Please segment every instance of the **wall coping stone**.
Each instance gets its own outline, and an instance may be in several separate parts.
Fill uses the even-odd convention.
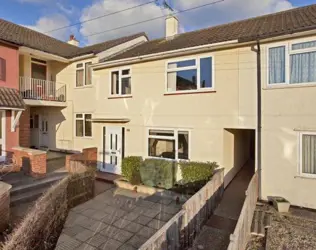
[[[47,154],[47,152],[42,150],[35,149],[23,147],[14,147],[11,149],[24,152],[28,154],[29,155],[36,155]]]

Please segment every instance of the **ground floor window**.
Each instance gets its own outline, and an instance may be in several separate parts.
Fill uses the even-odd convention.
[[[316,177],[316,133],[312,133],[304,132],[305,133],[301,133],[300,140],[300,154],[301,158],[300,163],[300,170],[302,175],[306,175]]]
[[[92,115],[90,114],[76,114],[75,119],[75,125],[76,137],[92,137]]]
[[[185,130],[163,129],[148,129],[148,156],[162,158],[178,160],[189,160],[189,131]]]

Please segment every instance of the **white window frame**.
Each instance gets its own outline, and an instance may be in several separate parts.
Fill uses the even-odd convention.
[[[167,60],[165,64],[165,94],[182,93],[206,92],[207,92],[216,90],[215,89],[215,57],[212,53],[211,55],[205,55],[196,57],[192,57],[177,59]],[[190,90],[172,91],[168,91],[168,73],[172,72],[176,72],[188,70],[193,70],[191,69],[196,69],[197,71],[197,89],[195,90]],[[212,58],[212,86],[211,88],[205,87],[207,88],[201,88],[200,76],[201,76],[200,60],[202,59],[206,59],[207,58]],[[186,61],[190,61],[191,60],[195,60],[195,66],[190,66],[171,69],[167,68],[170,63],[174,63]]]
[[[76,76],[75,83],[75,88],[82,88],[91,87],[93,85],[92,78],[92,72],[94,71],[91,71],[91,84],[86,85],[86,65],[87,63],[91,63],[90,67],[91,67],[93,63],[91,62],[93,61],[88,61],[86,62],[77,62],[75,65]],[[79,70],[83,70],[83,85],[81,86],[77,86],[77,71]],[[77,65],[79,64],[83,64],[83,66],[78,68]]]
[[[283,86],[286,87],[298,87],[316,85],[316,82],[310,82],[294,83],[290,83],[290,56],[296,54],[306,53],[311,52],[316,52],[316,47],[303,49],[292,50],[292,45],[300,43],[316,41],[316,38],[309,38],[305,39],[302,39],[289,42],[285,42],[275,43],[270,45],[266,47],[267,72],[266,77],[267,77],[266,86],[270,88]],[[269,75],[270,71],[269,64],[269,49],[272,48],[280,47],[282,46],[286,47],[285,48],[285,82],[281,83],[270,83]]]
[[[74,122],[74,134],[76,138],[92,138],[93,136],[92,119],[92,113],[75,113],[74,116],[75,121]],[[85,129],[85,115],[91,115],[91,136],[86,136]],[[76,128],[76,121],[78,120],[82,120],[83,122],[83,136],[77,136],[76,131],[77,131]],[[82,118],[77,118],[76,116],[78,115],[82,115]]]
[[[316,132],[307,131],[303,131],[299,133],[299,170],[299,176],[303,177],[316,179],[316,174],[313,174],[303,173],[303,160],[302,156],[303,148],[303,140],[302,142],[303,135],[311,135],[316,136]]]
[[[160,159],[171,161],[177,161],[175,162],[182,161],[190,161],[191,157],[191,130],[186,128],[178,128],[158,127],[150,127],[148,128],[147,128],[145,137],[146,143],[145,142],[146,148],[146,158],[155,159]],[[149,145],[149,138],[163,139],[170,140],[175,140],[175,159],[171,159],[165,158],[160,157],[150,156],[148,151]],[[181,131],[188,132],[188,141],[189,139],[188,148],[188,159],[179,159],[178,156],[178,132]],[[149,135],[150,130],[174,131],[174,136],[157,136]]]
[[[109,76],[109,96],[112,97],[127,97],[132,96],[133,87],[132,84],[132,71],[131,67],[121,67],[123,68],[119,68],[111,70],[110,69]],[[119,72],[119,94],[112,94],[112,73],[115,72]],[[122,94],[122,78],[128,78],[129,76],[131,83],[131,93],[129,94]],[[125,70],[129,70],[129,74],[123,76],[122,73]]]

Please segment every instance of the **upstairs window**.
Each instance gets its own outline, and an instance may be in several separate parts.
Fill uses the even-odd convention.
[[[92,70],[91,68],[92,62],[89,62],[85,63],[78,63],[76,66],[76,87],[79,87],[88,86],[92,84]]]
[[[2,58],[0,58],[0,80],[2,81],[6,81],[6,60]]]
[[[110,95],[113,96],[118,96],[131,95],[132,92],[131,87],[131,69],[119,69],[121,70],[116,70],[111,72],[110,83],[111,81],[110,88]]]
[[[282,84],[305,84],[316,83],[316,41],[308,41],[310,42],[305,42],[289,44],[286,44],[282,46],[272,47],[268,49],[269,81],[269,85]]]
[[[167,65],[167,92],[175,92],[203,90],[208,90],[213,88],[213,57],[204,57],[206,58],[191,59],[179,61],[169,62]]]

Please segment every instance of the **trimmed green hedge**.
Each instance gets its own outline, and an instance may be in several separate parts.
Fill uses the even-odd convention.
[[[205,162],[207,163],[201,162],[196,162],[190,161],[192,162],[185,162],[183,161],[179,163],[182,172],[183,182],[186,183],[191,183],[205,181],[209,181],[212,176],[214,172],[214,169],[218,167],[218,164],[215,162]]]
[[[140,173],[141,179],[144,184],[148,186],[166,188],[164,189],[169,189],[173,187],[174,186],[176,173],[177,163],[170,161],[166,160],[154,159],[146,159],[143,163],[140,168]]]
[[[121,164],[122,170],[122,174],[130,183],[136,185],[141,183],[139,182],[141,182],[139,173],[141,165],[142,165],[143,161],[142,157],[136,156],[130,156],[123,159],[122,160],[122,166]]]

